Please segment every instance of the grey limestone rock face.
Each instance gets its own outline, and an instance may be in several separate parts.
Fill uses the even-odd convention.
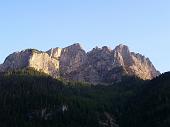
[[[96,47],[91,51],[86,53],[83,49],[80,44],[77,43],[72,45],[65,48],[53,48],[45,52],[32,49],[27,49],[20,52],[16,52],[12,54],[7,57],[3,64],[0,65],[0,72],[4,71],[21,69],[29,67],[35,68],[33,69],[44,72],[56,78],[63,78],[67,80],[82,81],[92,83],[96,83],[94,84],[101,83],[112,82],[121,80],[122,76],[127,75],[134,75],[140,78],[145,80],[154,78],[160,74],[155,68],[149,59],[142,55],[138,53],[131,52],[127,46],[123,45],[118,45],[115,49],[111,49],[106,46],[100,48]]]
[[[63,77],[69,80],[78,80],[80,79],[76,77],[77,72],[78,74],[79,72],[81,67],[85,62],[87,60],[87,56],[85,51],[84,51],[80,45],[81,44],[75,43],[77,44],[74,44],[65,48],[64,47],[61,53],[60,62],[60,71],[61,77]],[[73,76],[74,74],[75,76]]]
[[[125,69],[128,75],[137,75],[135,76],[142,78],[140,79],[148,80],[146,79],[151,79],[159,75],[160,74],[155,68],[149,59],[144,56],[140,55],[142,54],[136,53],[138,54],[131,52],[130,52],[128,47],[124,45],[120,45],[116,47],[114,51],[115,57],[116,58],[114,58],[117,64],[118,65],[122,65]]]
[[[44,72],[56,78],[59,77],[59,61],[56,59],[49,56],[46,52],[36,53],[34,52],[30,57],[28,67],[31,67],[36,69],[36,70]]]
[[[99,48],[95,48],[91,51],[87,53],[87,60],[82,69],[83,75],[83,76],[85,79],[85,81],[89,81],[93,83],[100,83],[105,82],[105,77],[109,71],[113,68],[114,59],[113,58],[113,54],[112,49],[111,51],[108,47],[104,46],[106,47]]]
[[[27,49],[20,52],[16,52],[8,56],[2,65],[1,64],[0,70],[4,71],[13,70],[28,68],[30,67],[35,69],[35,70],[44,72],[54,77],[58,77],[59,73],[59,67],[58,60],[51,58],[47,53],[33,49]]]
[[[50,57],[58,60],[60,59],[62,48],[52,48],[46,52]]]
[[[33,50],[29,49],[25,50],[24,50],[20,52],[16,52],[12,54],[9,55],[5,60],[2,66],[4,71],[9,70],[23,69],[24,68],[28,66],[29,64],[29,60],[30,58],[33,54]]]

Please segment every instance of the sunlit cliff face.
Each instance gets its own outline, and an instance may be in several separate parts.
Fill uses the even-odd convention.
[[[127,75],[134,75],[144,80],[153,78],[160,74],[155,68],[149,59],[142,55],[138,53],[137,54],[130,51],[128,47],[124,45],[118,45],[115,49],[111,49],[104,45],[102,48],[95,47],[92,51],[86,53],[83,49],[80,44],[77,43],[72,45],[65,48],[53,48],[47,51],[48,52],[39,51],[35,49],[29,49],[14,53],[8,56],[5,61],[0,67],[0,71],[3,71],[21,69],[31,67],[39,71],[47,73],[55,78],[59,78],[61,77],[67,80],[84,81],[84,82],[97,83],[112,82],[116,80],[121,80],[122,76]]]

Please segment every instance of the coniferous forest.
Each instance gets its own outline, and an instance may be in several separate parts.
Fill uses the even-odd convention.
[[[43,73],[30,69],[24,69],[24,70],[4,72],[0,74],[0,127],[170,127],[170,73],[165,73],[150,81],[144,81],[134,77],[124,77],[121,82],[114,83],[107,85],[100,84],[96,85],[86,83],[66,81],[62,79],[55,79]]]

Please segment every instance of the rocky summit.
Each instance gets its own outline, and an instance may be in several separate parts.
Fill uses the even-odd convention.
[[[53,48],[45,52],[34,49],[27,49],[20,52],[16,52],[10,55],[5,59],[4,63],[0,65],[0,71],[3,72],[10,70],[14,70],[27,68],[31,67],[38,71],[44,72],[50,75],[55,78],[62,78],[67,80],[76,81],[80,81],[92,83],[105,83],[117,81],[121,81],[122,77],[126,75],[131,76],[136,76],[144,80],[151,79],[159,75],[159,71],[156,70],[154,66],[149,59],[142,55],[138,53],[130,52],[129,48],[125,45],[118,45],[115,49],[111,49],[106,46],[99,48],[97,47],[86,53],[83,49],[80,44],[77,43],[72,45],[65,48]]]

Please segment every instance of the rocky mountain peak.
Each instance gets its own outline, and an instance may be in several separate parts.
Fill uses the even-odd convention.
[[[117,46],[116,47],[114,50],[115,52],[119,52],[120,54],[125,55],[123,56],[129,55],[130,51],[128,46],[121,44]]]
[[[62,48],[57,48],[59,47],[56,48],[52,48],[46,52],[50,57],[57,59],[59,59],[60,55],[61,57]]]
[[[110,47],[104,46],[102,48],[103,51],[108,52],[112,52],[112,49]]]
[[[27,49],[20,52],[16,52],[8,56],[2,65],[0,65],[0,71],[3,71],[19,69],[30,67],[34,68],[39,71],[42,71],[56,78],[62,77],[67,80],[72,80],[88,82],[93,83],[103,83],[116,81],[121,80],[122,76],[127,75],[134,75],[142,79],[151,79],[155,77],[160,74],[155,68],[149,59],[142,55],[138,53],[134,53],[129,50],[128,46],[120,44],[113,50],[105,45],[101,48],[96,47],[91,51],[87,53],[85,51],[79,43],[76,43],[72,45],[64,48],[52,48],[45,52],[34,49]]]
[[[113,49],[115,62],[117,65],[125,66],[129,66],[133,64],[133,63],[130,50],[129,50],[128,46],[121,44],[117,46],[116,47],[114,50]]]
[[[65,49],[72,50],[70,49],[75,50],[83,50],[83,49],[80,43],[76,43],[74,44],[73,44],[69,46],[64,48]]]
[[[60,70],[61,74],[63,77],[67,77],[67,79],[72,79],[72,73],[75,71],[79,70],[80,66],[86,61],[86,52],[84,51],[79,43],[75,43],[77,44],[74,44],[65,48],[62,49],[60,60]]]
[[[111,53],[112,51],[112,49],[106,46],[104,46],[101,48],[100,49],[97,45],[96,47],[92,49],[92,50],[87,53],[87,54],[91,54],[104,53]]]

